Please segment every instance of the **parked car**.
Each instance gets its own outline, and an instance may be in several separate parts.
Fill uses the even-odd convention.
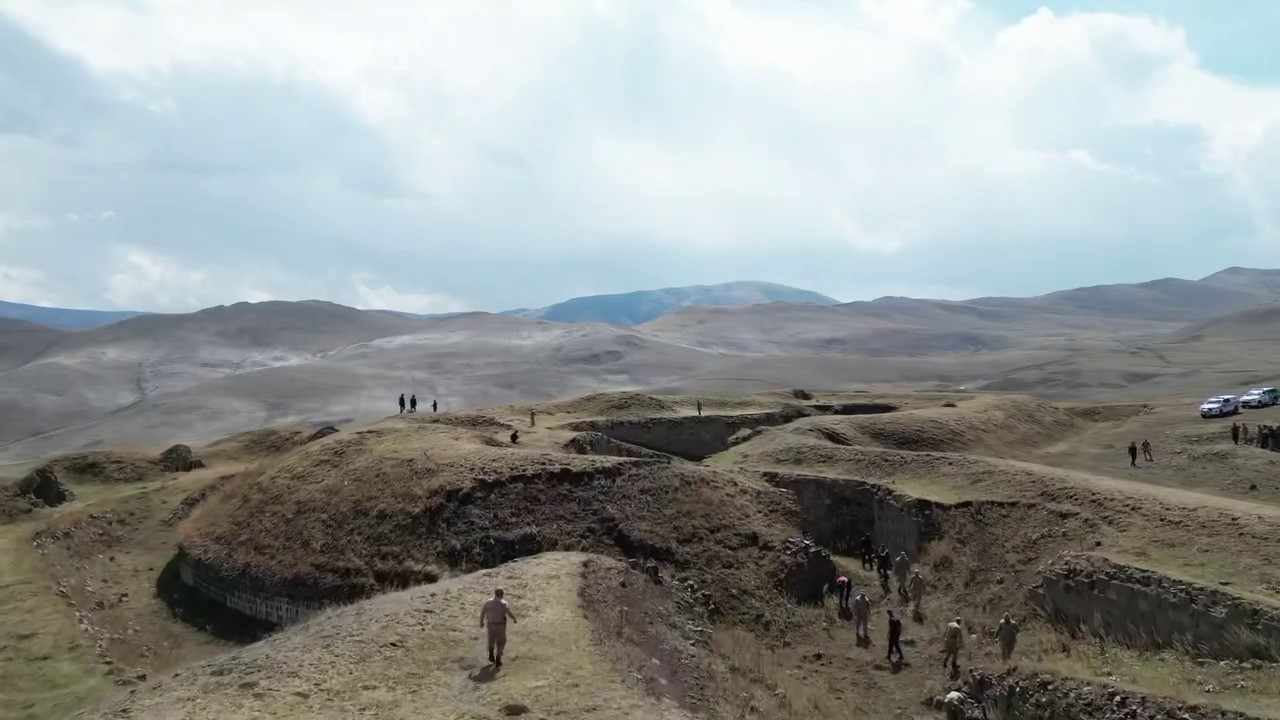
[[[1200,414],[1202,418],[1220,417],[1230,415],[1234,415],[1240,413],[1240,403],[1238,397],[1230,395],[1209,397],[1199,408]]]
[[[1272,387],[1265,388],[1255,388],[1248,391],[1241,396],[1240,403],[1243,407],[1250,408],[1260,408],[1275,405],[1280,401],[1280,390]]]

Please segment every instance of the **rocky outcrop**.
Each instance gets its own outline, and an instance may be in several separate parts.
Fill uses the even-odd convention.
[[[1054,620],[1073,629],[1083,630],[1146,647],[1190,646],[1203,656],[1230,659],[1280,660],[1280,614],[1273,608],[1261,606],[1213,587],[1181,581],[1144,569],[1120,564],[1095,556],[1065,553],[1045,568],[1043,579],[1030,591],[1030,600]]]
[[[34,505],[38,506],[55,507],[73,499],[75,494],[61,483],[54,470],[48,466],[43,466],[31,472],[19,481],[16,488],[18,493]]]
[[[340,432],[337,428],[332,426],[326,426],[317,430],[310,435],[305,442],[310,443]]]
[[[793,407],[776,411],[733,415],[715,415],[647,418],[619,418],[576,421],[562,427],[579,432],[596,432],[618,441],[684,459],[698,461],[727,449],[734,435],[746,429],[783,425],[815,413],[807,408]]]
[[[1253,717],[1238,712],[1125,691],[1109,686],[1045,675],[1019,675],[1014,670],[998,674],[974,673],[956,687],[949,707],[945,697],[930,697],[924,703],[938,710],[947,710],[949,720],[1257,720]]]
[[[159,465],[167,472],[186,472],[205,467],[204,462],[196,456],[189,446],[181,444],[176,444],[163,452],[159,458]]]
[[[593,432],[587,432],[576,435],[564,444],[565,450],[573,453],[585,455],[598,455],[635,458],[652,459],[669,462],[677,459],[669,455],[613,439],[601,433]]]
[[[817,604],[822,602],[826,586],[836,577],[836,568],[829,551],[811,540],[804,538],[791,538],[781,547],[780,562],[781,567],[780,580],[783,591],[796,602],[807,604]]]

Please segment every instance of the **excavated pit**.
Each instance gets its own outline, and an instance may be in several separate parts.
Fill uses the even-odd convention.
[[[1014,669],[997,674],[973,673],[955,688],[966,697],[959,707],[950,708],[946,718],[960,720],[1258,720],[1240,712],[1122,690],[1109,686],[1043,674],[1021,675]],[[927,699],[926,704],[937,710],[947,710],[943,696]]]
[[[739,432],[758,428],[784,425],[815,414],[814,409],[795,407],[775,411],[734,415],[716,415],[638,418],[617,418],[575,421],[561,427],[574,431],[600,433],[614,440],[641,448],[692,461],[699,461],[728,449],[732,438]]]
[[[565,450],[576,454],[648,459],[670,462],[678,460],[674,456],[640,447],[632,444],[616,440],[602,433],[594,432],[585,432],[577,434],[563,445]]]
[[[979,513],[988,506],[1019,507],[1025,504],[1008,501],[968,501],[950,504],[905,495],[883,485],[854,479],[768,471],[762,471],[761,476],[771,484],[794,493],[808,531],[815,541],[839,554],[853,555],[862,536],[869,535],[876,546],[885,545],[893,552],[904,551],[915,561],[927,544],[942,537],[942,521],[951,512]]]
[[[1208,586],[1173,579],[1156,572],[1116,563],[1101,557],[1065,552],[1045,568],[1043,579],[1030,590],[1030,600],[1050,618],[1076,632],[1083,631],[1113,638],[1144,648],[1189,647],[1199,655],[1221,659],[1280,661],[1280,612]]]

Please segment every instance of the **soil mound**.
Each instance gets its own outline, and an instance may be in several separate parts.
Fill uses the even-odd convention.
[[[73,492],[62,484],[53,469],[48,466],[43,466],[33,471],[18,481],[0,486],[0,524],[18,519],[39,508],[58,506],[74,498]]]
[[[586,416],[639,416],[669,414],[677,412],[676,404],[666,399],[638,392],[603,392],[591,394],[565,401],[539,406],[540,412]]]
[[[52,470],[59,479],[72,485],[83,483],[99,483],[106,484],[142,482],[157,479],[165,470],[156,460],[143,454],[108,451],[91,451],[62,456],[47,463],[44,467]]]
[[[1078,422],[1075,416],[1051,404],[1021,397],[999,397],[966,404],[962,407],[939,407],[902,411],[881,415],[826,416],[797,423],[792,432],[807,434],[838,445],[859,445],[909,451],[953,452],[968,451],[995,451],[1036,446],[1056,441],[1076,429]]]
[[[423,424],[435,424],[487,432],[500,431],[510,431],[513,426],[488,415],[469,413],[443,413],[445,414],[422,415],[410,418],[412,422]]]
[[[476,434],[437,425],[391,422],[303,448],[263,475],[239,478],[196,510],[183,529],[183,548],[195,565],[218,582],[236,583],[234,590],[328,602],[359,598],[377,592],[435,579],[442,568],[476,570],[541,552],[575,549],[653,560],[703,576],[703,585],[723,587],[735,606],[728,611],[753,615],[775,597],[776,549],[787,535],[786,521],[778,517],[776,493],[764,481],[734,473],[659,461],[536,452],[487,446]]]
[[[160,456],[158,461],[161,467],[167,472],[186,472],[205,467],[204,463],[192,450],[188,445],[176,444],[164,451]]]

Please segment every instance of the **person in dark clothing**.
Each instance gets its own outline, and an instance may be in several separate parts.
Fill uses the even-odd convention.
[[[896,649],[899,664],[906,661],[900,644],[902,629],[902,624],[900,619],[896,617],[892,610],[887,610],[888,620],[888,647],[886,655],[886,659],[891,662],[893,653]]]
[[[696,401],[696,410],[698,415],[701,416],[703,408],[701,400],[700,399]]]
[[[1233,444],[1238,445],[1240,438],[1240,427],[1238,423],[1233,422],[1231,429],[1231,436]]]
[[[432,412],[435,413],[437,412],[438,406],[437,400],[433,399],[431,407],[432,407]]]
[[[874,570],[876,561],[876,553],[871,539],[869,535],[864,534],[859,542],[858,547],[859,553],[862,560],[862,565],[864,570]]]
[[[403,392],[399,397],[399,412],[404,414],[406,406],[406,401]]]
[[[417,403],[416,394],[411,396],[409,403],[411,413],[416,413]]]
[[[882,585],[887,585],[893,563],[892,558],[886,546],[882,545],[877,557],[877,570],[881,580]]]
[[[510,440],[512,444],[518,444],[519,433],[518,430],[513,430],[510,436]]]
[[[1128,447],[1128,451],[1130,458],[1132,467],[1136,467],[1137,463],[1138,449],[1136,442],[1131,442]]]

